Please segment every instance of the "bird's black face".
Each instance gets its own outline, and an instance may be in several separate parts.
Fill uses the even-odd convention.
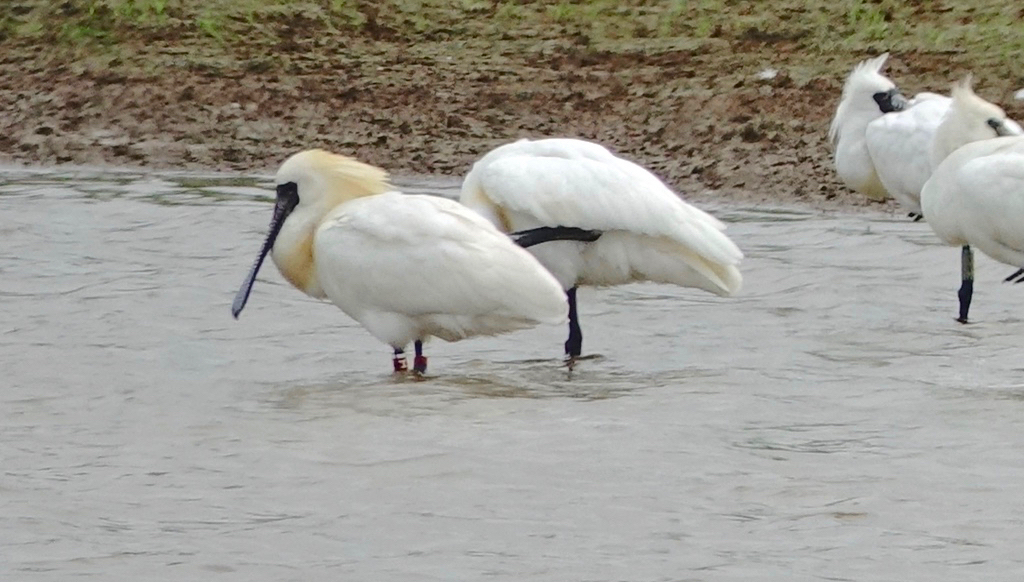
[[[874,99],[882,113],[888,113],[897,111],[901,111],[906,108],[908,102],[898,89],[894,87],[890,90],[873,94]]]
[[[272,249],[281,228],[287,218],[298,204],[299,200],[297,185],[294,181],[277,185],[275,206],[268,234],[261,250],[248,275],[237,293],[232,306],[232,315],[237,318],[245,305],[261,264]]]
[[[282,223],[298,204],[299,200],[297,185],[294,181],[276,185],[276,195],[275,210],[271,225],[272,229],[277,220]]]

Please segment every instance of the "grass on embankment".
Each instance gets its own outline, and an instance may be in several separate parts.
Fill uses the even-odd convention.
[[[900,0],[763,1],[709,0],[678,0],[662,1],[614,0],[530,2],[523,0],[69,0],[10,0],[0,7],[0,46],[36,46],[41,56],[80,58],[107,56],[128,63],[170,50],[184,55],[174,63],[227,59],[244,47],[265,55],[265,67],[274,68],[276,51],[298,52],[308,42],[343,48],[353,38],[367,41],[409,43],[453,41],[480,48],[493,44],[573,37],[578,45],[606,51],[670,48],[679,43],[713,39],[729,42],[737,52],[770,52],[772,46],[784,43],[789,56],[828,70],[827,62],[836,61],[845,69],[854,61],[881,51],[971,55],[970,64],[984,73],[1024,80],[1024,27],[1019,25],[1024,9],[1001,0],[959,0],[911,3]]]

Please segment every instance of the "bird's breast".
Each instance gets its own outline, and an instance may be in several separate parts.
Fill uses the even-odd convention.
[[[296,288],[313,297],[323,298],[324,294],[317,280],[314,259],[313,233],[311,232],[297,240],[278,240],[272,251],[272,259],[283,277]]]

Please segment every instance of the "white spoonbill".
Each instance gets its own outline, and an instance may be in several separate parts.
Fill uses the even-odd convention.
[[[991,137],[983,132],[959,133],[952,141],[947,137],[936,140],[937,131],[952,102],[951,98],[931,92],[918,93],[909,102],[894,93],[895,85],[879,72],[888,55],[884,54],[858,64],[848,78],[840,104],[829,132],[835,146],[835,158],[838,175],[848,186],[873,198],[882,199],[888,194],[899,202],[916,221],[921,219],[920,192],[933,171],[951,150],[948,144],[953,143],[958,147],[973,140]],[[1015,122],[1006,120],[1007,128],[1021,130]]]
[[[236,319],[246,303],[257,272],[269,251],[281,274],[294,286],[312,297],[327,298],[394,351],[394,371],[406,370],[404,350],[411,341],[415,346],[414,372],[424,373],[427,361],[422,352],[422,342],[432,336],[451,341],[521,329],[539,323],[564,323],[566,296],[558,282],[534,258],[482,218],[457,202],[432,196],[403,194],[392,189],[383,170],[340,155],[312,149],[291,156],[276,174],[276,202],[268,236],[231,309]]]
[[[600,237],[588,243],[580,240],[549,242],[529,249],[568,291],[569,337],[564,347],[570,368],[581,352],[582,336],[577,316],[576,291],[578,285],[615,285],[638,281],[650,281],[698,288],[723,296],[737,292],[743,279],[737,267],[743,254],[723,232],[723,223],[687,203],[650,172],[636,164],[616,156],[598,144],[575,139],[521,140],[495,148],[476,163],[463,181],[460,202],[477,211],[506,233],[545,231],[598,231]]]
[[[877,57],[863,61],[854,68],[844,84],[841,99],[829,129],[829,138],[834,147],[834,161],[838,176],[848,188],[877,200],[884,200],[888,193],[881,181],[867,147],[866,132],[869,125],[887,114],[904,109],[907,102],[894,83],[880,72],[888,57],[887,52]]]
[[[916,220],[921,219],[920,192],[933,170],[932,152],[936,131],[943,117],[949,108],[950,98],[934,93],[922,93],[914,96],[905,109],[884,115],[868,124],[865,130],[865,144],[879,180],[887,192]]]
[[[975,108],[953,107],[951,98],[933,93],[920,93],[915,96],[904,110],[884,115],[867,126],[866,143],[879,178],[886,189],[917,221],[922,217],[920,199],[921,191],[934,169],[955,149],[972,141],[993,137],[992,128],[976,116]],[[1003,131],[1014,134],[1024,133],[1018,124],[1004,116],[999,120]],[[941,126],[946,116],[953,116],[949,122]],[[980,97],[972,96],[976,103],[984,102]]]
[[[1008,120],[1001,108],[976,96],[971,89],[969,78],[953,87],[952,103],[936,134],[936,155],[946,154],[922,189],[921,200],[923,215],[936,234],[947,244],[961,246],[962,282],[959,292],[959,314],[957,320],[966,324],[973,291],[974,267],[972,244],[994,259],[1018,267],[1024,267],[1024,138],[1020,126]],[[1005,280],[1020,282],[1024,270],[1019,270]]]

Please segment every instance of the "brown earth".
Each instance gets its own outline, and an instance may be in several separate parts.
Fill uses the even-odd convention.
[[[267,173],[296,150],[317,146],[355,156],[399,174],[418,173],[460,176],[488,149],[519,137],[572,136],[595,140],[652,169],[687,196],[769,204],[807,203],[820,208],[871,204],[843,188],[833,174],[826,130],[842,87],[843,75],[807,76],[785,43],[761,38],[742,42],[707,40],[685,48],[607,52],[588,47],[585,38],[490,44],[443,40],[408,42],[385,38],[354,38],[343,47],[279,43],[272,63],[265,54],[238,52],[232,64],[197,66],[194,59],[182,66],[184,49],[163,42],[128,49],[160,53],[157,67],[128,66],[116,56],[107,61],[44,58],[33,47],[8,44],[0,58],[0,160],[30,165],[76,164]],[[890,74],[908,84],[910,92],[926,88],[941,90],[961,72],[946,56],[894,55]],[[769,66],[779,71],[772,79],[760,79],[757,74]],[[846,71],[856,61],[846,59],[835,68]]]

